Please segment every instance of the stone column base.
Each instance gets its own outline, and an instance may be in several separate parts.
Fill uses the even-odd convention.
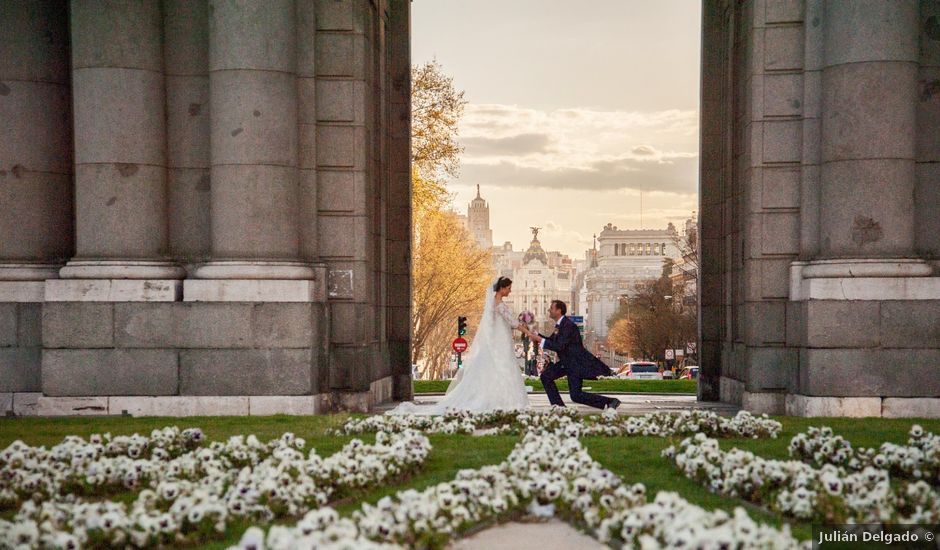
[[[322,280],[258,279],[186,279],[183,284],[183,301],[194,302],[326,302],[325,288]]]
[[[59,277],[60,264],[44,263],[0,263],[0,281],[43,281],[47,279],[55,278]]]
[[[183,287],[183,301],[224,302],[326,302],[326,266],[322,264],[314,264],[298,262],[262,262],[217,261],[199,266],[194,272],[195,278],[185,279]]]
[[[48,302],[176,302],[182,300],[183,282],[177,279],[52,279],[45,281],[44,300]]]
[[[744,391],[742,397],[741,408],[755,414],[783,415],[787,414],[786,409],[787,393],[755,392]]]
[[[339,411],[368,412],[376,405],[391,400],[393,380],[391,376],[370,383],[370,391],[321,393],[312,395],[242,396],[105,396],[53,397],[34,392],[14,392],[0,393],[0,415],[33,416],[78,416],[101,415],[159,416],[179,417],[198,416],[261,416],[281,414],[288,415],[308,415],[325,414]]]
[[[186,273],[184,269],[176,263],[158,260],[121,259],[109,260],[84,259],[73,259],[59,270],[59,277],[66,279],[148,279],[152,280],[169,279],[182,279]]]
[[[787,395],[786,400],[786,415],[810,417],[825,416],[873,417],[896,418],[940,418],[940,397],[925,398],[921,397],[900,398],[896,397],[821,397],[797,395]]]
[[[720,389],[720,402],[729,403],[737,405],[741,405],[743,400],[744,388],[745,386],[743,382],[730,378],[722,376],[719,381]]]
[[[19,302],[40,303],[44,301],[45,281],[16,281],[0,280],[0,302]]]

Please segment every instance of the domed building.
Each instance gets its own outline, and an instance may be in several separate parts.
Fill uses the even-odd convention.
[[[552,257],[555,253],[549,253],[544,250],[537,236],[540,228],[533,227],[533,238],[523,256],[521,265],[513,269],[513,288],[510,297],[514,311],[521,312],[527,309],[536,316],[532,327],[544,333],[551,332],[554,322],[548,317],[548,309],[552,300],[559,299],[567,302],[570,312],[572,292],[570,259],[565,258],[558,260]]]

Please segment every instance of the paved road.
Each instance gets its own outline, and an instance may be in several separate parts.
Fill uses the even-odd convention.
[[[689,410],[693,409],[710,410],[723,415],[733,415],[740,409],[736,406],[725,403],[697,401],[695,396],[689,395],[646,394],[609,394],[621,400],[622,404],[618,409],[618,413],[631,415],[644,414],[652,412]],[[551,407],[545,394],[532,393],[529,397],[530,405],[537,410],[545,410]],[[574,406],[580,413],[599,412],[596,409],[573,403],[567,393],[561,392],[562,398],[569,407]],[[423,395],[416,396],[416,403],[432,405],[441,399],[443,395]],[[383,412],[394,407],[397,403],[387,403],[376,407],[376,412]]]

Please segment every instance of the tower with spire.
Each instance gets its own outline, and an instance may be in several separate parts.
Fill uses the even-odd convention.
[[[488,203],[480,196],[480,187],[478,183],[476,197],[469,203],[467,224],[469,230],[482,249],[489,250],[492,246],[492,232],[489,221],[489,210]]]

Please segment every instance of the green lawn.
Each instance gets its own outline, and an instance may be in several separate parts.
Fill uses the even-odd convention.
[[[201,428],[210,440],[226,439],[229,435],[254,433],[263,440],[274,438],[288,430],[304,438],[323,455],[332,454],[352,437],[325,435],[326,430],[342,423],[348,415],[309,417],[247,417],[146,418],[96,417],[46,419],[27,418],[0,419],[0,450],[17,438],[33,445],[51,445],[60,441],[65,434],[87,435],[109,431],[113,434],[149,433],[151,429],[168,425]],[[628,483],[643,482],[651,499],[659,489],[675,491],[688,500],[709,509],[721,508],[729,511],[743,502],[715,495],[681,475],[659,452],[674,441],[650,437],[618,438],[590,437],[582,440],[593,457]],[[424,468],[410,478],[401,482],[378,486],[336,504],[341,513],[348,514],[363,501],[373,503],[384,496],[406,488],[421,489],[452,478],[460,468],[474,468],[503,461],[517,440],[515,436],[489,436],[483,437],[430,435],[433,450]],[[738,447],[772,458],[787,458],[787,446],[791,437],[811,426],[827,425],[857,446],[876,446],[885,441],[904,443],[911,424],[919,422],[927,431],[940,432],[940,420],[816,418],[776,417],[785,426],[779,439],[728,439],[720,441],[723,449]],[[241,524],[230,527],[226,538],[204,547],[223,549],[237,542],[247,525]],[[746,504],[751,516],[779,526],[782,519]],[[808,524],[795,524],[794,533],[801,538],[809,538],[812,530]],[[373,436],[361,436],[367,442]]]
[[[589,380],[584,382],[584,387],[594,392],[650,393],[695,394],[697,387],[697,380]],[[445,393],[450,380],[415,380],[414,385],[415,394],[436,393]],[[544,388],[540,380],[525,380],[526,385],[533,387],[533,392],[544,392]],[[567,379],[558,379],[556,383],[560,391],[568,392]]]

